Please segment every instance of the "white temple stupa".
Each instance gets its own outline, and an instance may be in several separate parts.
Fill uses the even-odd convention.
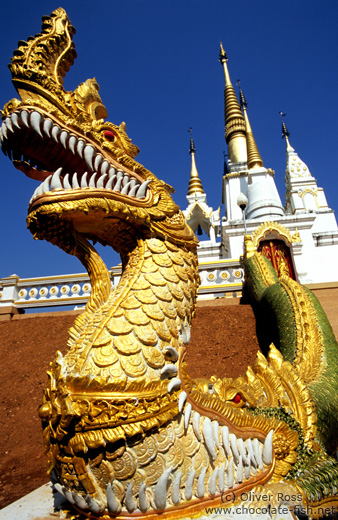
[[[184,212],[187,221],[198,236],[204,230],[208,239],[200,241],[199,256],[203,284],[203,266],[214,264],[215,268],[213,274],[215,283],[235,281],[227,266],[236,264],[243,253],[243,237],[245,233],[252,235],[256,247],[272,260],[275,266],[288,264],[290,273],[302,283],[312,286],[319,284],[338,284],[338,229],[334,211],[328,206],[324,190],[318,186],[308,167],[299,157],[289,140],[289,133],[282,118],[282,134],[286,142],[285,203],[284,208],[274,180],[275,171],[265,167],[254,138],[247,111],[247,103],[240,88],[238,100],[231,81],[227,64],[228,59],[221,43],[220,61],[223,67],[225,80],[224,102],[225,124],[225,138],[228,149],[228,167],[224,170],[222,191],[225,210],[221,216],[221,207],[215,210],[207,205],[207,197],[197,170],[195,155],[196,151],[192,136],[190,141],[191,171],[187,197],[188,205]]]

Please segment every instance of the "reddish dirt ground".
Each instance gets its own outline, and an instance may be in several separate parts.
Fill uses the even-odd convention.
[[[75,319],[74,313],[61,313],[56,314],[23,315],[15,316],[12,320],[0,322],[1,349],[0,354],[0,397],[1,401],[0,452],[0,509],[37,488],[48,480],[45,468],[41,429],[37,411],[47,379],[46,372],[56,350],[66,351],[67,331]],[[200,303],[192,330],[192,338],[188,354],[189,373],[194,377],[207,377],[213,374],[232,377],[244,372],[247,366],[252,363],[258,347],[255,332],[255,320],[250,306],[239,306],[239,300],[219,300],[210,308],[210,302]]]

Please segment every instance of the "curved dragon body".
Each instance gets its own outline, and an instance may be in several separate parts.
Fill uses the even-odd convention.
[[[190,380],[183,357],[188,344],[199,281],[196,249],[197,241],[171,197],[172,189],[135,160],[138,150],[128,138],[124,122],[119,126],[104,121],[106,114],[95,80],[88,80],[71,93],[64,90],[61,80],[76,56],[72,40],[74,30],[62,8],[43,19],[43,31],[27,42],[21,42],[10,67],[21,100],[13,99],[3,108],[1,134],[2,148],[18,169],[41,182],[29,203],[27,224],[35,238],[45,239],[78,257],[90,274],[92,290],[88,304],[69,332],[69,350],[65,357],[58,352],[49,372],[49,381],[40,410],[49,471],[57,477],[56,488],[80,514],[92,518],[170,518],[185,519],[203,517],[207,508],[233,504],[224,518],[236,518],[236,505],[260,502],[258,496],[269,496],[269,511],[281,501],[292,506],[311,505],[318,517],[320,505],[337,505],[338,465],[331,456],[336,448],[337,404],[336,400],[337,344],[320,308],[298,283],[284,277],[278,278],[271,265],[259,254],[252,252],[249,237],[246,244],[246,275],[258,316],[268,308],[275,323],[273,340],[266,357],[259,352],[254,366],[238,379]],[[119,285],[113,290],[107,269],[92,244],[93,240],[112,247],[121,254],[123,271]]]

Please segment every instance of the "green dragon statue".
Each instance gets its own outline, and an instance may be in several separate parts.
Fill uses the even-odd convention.
[[[268,260],[256,252],[250,237],[246,235],[244,260],[247,283],[258,320],[269,319],[272,340],[266,356],[259,352],[254,366],[238,379],[191,380],[183,358],[188,345],[199,280],[195,237],[171,197],[172,189],[135,160],[138,149],[127,136],[125,123],[118,126],[104,120],[107,116],[95,79],[85,81],[73,92],[65,91],[62,79],[76,57],[72,38],[75,31],[62,8],[43,18],[42,33],[19,43],[10,66],[14,84],[21,98],[9,101],[2,110],[1,149],[25,175],[41,181],[29,204],[27,221],[34,238],[47,240],[79,258],[90,274],[92,290],[86,308],[69,331],[69,351],[64,357],[58,351],[49,371],[49,380],[40,409],[49,472],[57,477],[56,489],[66,498],[73,518],[170,519],[215,518],[295,518],[296,508],[314,519],[338,506],[338,464],[333,456],[337,447],[338,347],[326,316],[314,296],[286,275],[278,277]],[[112,247],[121,254],[123,271],[119,285],[112,291],[108,270],[91,243],[95,241]]]

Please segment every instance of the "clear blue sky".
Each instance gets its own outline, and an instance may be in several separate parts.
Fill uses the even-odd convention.
[[[330,207],[337,209],[338,185],[337,96],[338,74],[338,4],[336,0],[279,1],[263,0],[157,0],[90,1],[65,0],[61,3],[31,0],[5,1],[1,2],[0,89],[0,106],[16,95],[7,66],[18,41],[41,31],[41,15],[49,14],[60,5],[65,8],[77,32],[74,39],[78,57],[65,80],[65,88],[70,91],[87,78],[96,77],[101,89],[101,96],[108,110],[108,119],[118,124],[123,120],[127,123],[128,134],[140,149],[139,162],[176,188],[175,200],[184,208],[190,169],[188,128],[192,127],[197,153],[197,167],[210,204],[215,208],[220,205],[224,142],[223,97],[224,80],[222,68],[218,61],[220,38],[229,57],[228,65],[233,83],[239,78],[249,105],[248,112],[255,137],[265,165],[275,170],[277,186],[284,201],[285,142],[281,139],[280,109],[287,114],[286,123],[291,134],[290,141],[325,191]],[[37,184],[15,169],[7,158],[0,151],[1,198],[0,211],[1,240],[0,278],[15,273],[22,277],[84,271],[79,261],[47,243],[34,241],[25,223],[28,202]],[[107,251],[103,255],[109,267],[116,264],[117,259]]]

